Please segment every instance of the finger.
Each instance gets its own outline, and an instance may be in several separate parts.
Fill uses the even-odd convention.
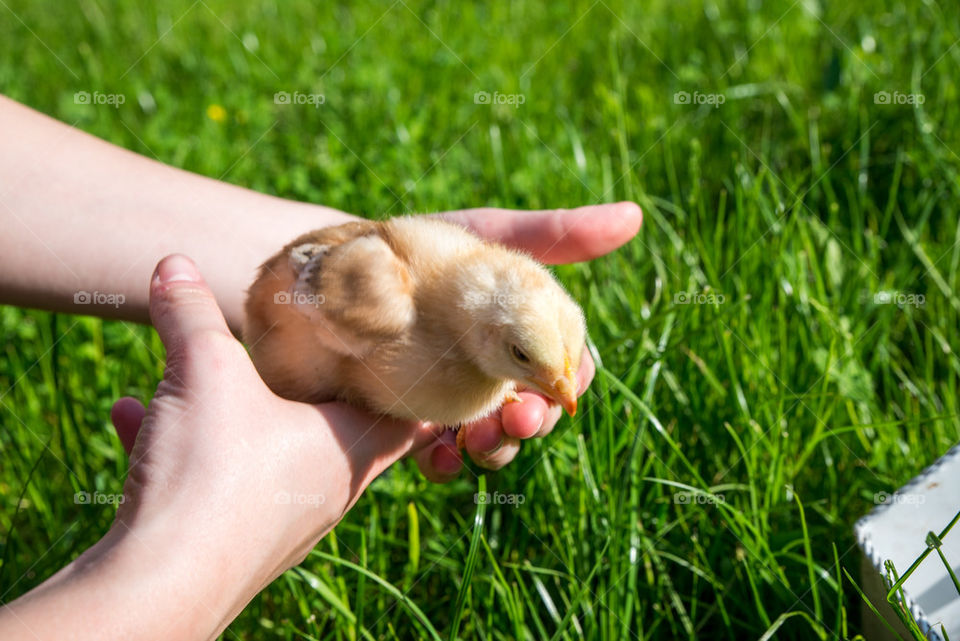
[[[497,412],[466,425],[461,428],[464,432],[463,441],[465,448],[472,459],[476,460],[480,457],[494,453],[501,447],[506,436],[501,423],[501,412]]]
[[[464,438],[465,447],[471,459],[485,469],[498,470],[513,460],[519,450],[519,439],[506,433],[501,418],[507,408],[524,405],[526,403],[509,403],[500,412],[484,418],[463,427],[466,432]]]
[[[589,349],[584,347],[584,354],[577,372],[578,388],[578,396],[582,396],[590,385],[596,373],[596,367],[591,353]]]
[[[541,428],[534,436],[537,438],[541,438],[547,436],[552,432],[563,415],[563,409],[558,405],[552,403],[549,408],[545,419]]]
[[[517,419],[508,414],[504,424],[504,430],[509,434],[523,433],[522,438],[541,438],[552,432],[557,423],[563,415],[563,409],[553,401],[535,392],[529,392],[535,396],[547,406],[543,413],[543,419],[537,421],[537,429],[532,428],[533,421],[529,419],[522,423],[523,418]]]
[[[129,456],[132,450],[144,416],[146,412],[144,405],[137,399],[130,397],[122,397],[115,402],[111,410],[111,420],[126,452]]]
[[[150,318],[167,349],[169,361],[189,343],[204,334],[221,334],[233,340],[222,314],[211,291],[201,276],[195,264],[186,256],[175,254],[162,259],[158,264],[150,284]]]
[[[526,439],[537,435],[545,425],[551,405],[556,406],[538,392],[522,391],[519,395],[521,402],[506,403],[501,412],[501,420],[503,432],[507,435],[519,439]]]
[[[539,260],[553,264],[591,260],[615,250],[635,236],[642,223],[642,212],[639,206],[631,202],[586,206],[570,210],[519,211],[493,208],[479,208],[441,214],[443,219],[468,227],[483,238],[499,241],[507,245],[528,251]]]
[[[514,459],[520,448],[520,441],[513,437],[506,436],[498,449],[491,453],[475,456],[471,455],[471,457],[477,465],[486,469],[493,470],[499,470]]]
[[[416,452],[413,457],[422,473],[429,481],[437,483],[445,483],[454,479],[459,473],[463,465],[462,457],[456,444],[456,433],[451,430],[446,430],[436,438],[436,442]]]

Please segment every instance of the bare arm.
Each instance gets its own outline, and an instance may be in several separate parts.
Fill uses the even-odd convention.
[[[164,165],[108,143],[0,96],[0,215],[0,303],[148,322],[148,283],[152,271],[161,257],[178,251],[192,256],[205,275],[234,333],[241,327],[244,290],[254,279],[259,264],[294,237],[309,230],[350,220],[351,216],[337,210],[272,197]],[[88,303],[75,304],[74,297],[79,291],[90,294]]]

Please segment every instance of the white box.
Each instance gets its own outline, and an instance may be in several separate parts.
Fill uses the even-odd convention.
[[[855,531],[864,559],[861,575],[864,590],[875,606],[902,635],[907,633],[886,601],[885,560],[893,560],[898,575],[902,577],[917,558],[927,550],[926,538],[929,531],[939,535],[960,511],[960,444],[951,450],[894,494],[877,493],[878,506],[856,524]],[[960,639],[960,595],[936,550],[931,552],[903,584],[906,603],[922,631],[932,641],[942,641],[941,624],[951,640]],[[956,574],[960,575],[960,524],[943,538],[941,550]],[[886,638],[890,633],[864,605],[863,616],[866,639]]]

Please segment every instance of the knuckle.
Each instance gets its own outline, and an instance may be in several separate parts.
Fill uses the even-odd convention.
[[[212,294],[209,289],[198,283],[186,281],[176,281],[165,285],[161,285],[158,292],[160,299],[173,307],[199,305],[206,305],[214,300]]]
[[[216,306],[216,302],[209,291],[193,283],[177,282],[153,291],[151,302],[151,312],[155,323],[172,320],[179,316],[207,313],[211,306]]]
[[[234,338],[219,330],[213,329],[204,329],[196,332],[196,334],[190,339],[191,347],[203,353],[217,355],[223,357],[234,357],[240,352],[245,352],[239,342]]]

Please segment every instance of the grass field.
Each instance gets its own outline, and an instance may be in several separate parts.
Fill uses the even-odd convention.
[[[645,209],[640,237],[608,258],[556,270],[585,308],[600,371],[575,420],[565,418],[549,438],[527,444],[510,468],[480,477],[476,468],[447,486],[429,485],[407,461],[386,472],[306,562],[274,583],[226,630],[227,639],[579,639],[776,638],[854,638],[861,628],[860,599],[850,579],[860,575],[852,524],[874,506],[874,494],[896,488],[959,440],[960,218],[959,11],[954,3],[683,2],[461,3],[406,0],[338,5],[303,1],[48,2],[5,0],[0,7],[0,92],[100,137],[173,165],[266,192],[374,216],[488,205],[539,209],[634,198]],[[112,521],[112,505],[76,505],[76,491],[120,492],[127,461],[108,421],[109,407],[120,394],[149,398],[161,376],[163,349],[152,328],[0,307],[0,601],[22,595],[99,538]],[[122,105],[76,104],[76,92],[125,95]],[[473,497],[480,484],[512,500],[478,507]],[[276,104],[275,93],[306,96],[323,94],[323,104]]]

